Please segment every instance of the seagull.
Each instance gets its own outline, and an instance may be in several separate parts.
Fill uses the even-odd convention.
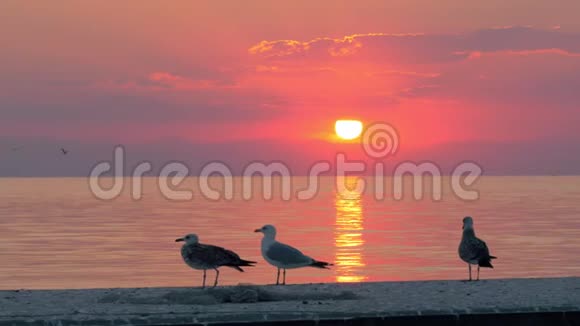
[[[218,267],[225,266],[233,268],[241,272],[245,272],[240,266],[248,266],[252,267],[256,262],[241,259],[237,254],[232,251],[216,246],[199,243],[199,237],[195,234],[189,234],[184,237],[176,239],[175,242],[185,242],[181,249],[181,256],[187,265],[194,269],[203,270],[203,281],[202,288],[205,288],[206,278],[206,270],[213,269],[216,271],[216,276],[213,287],[216,287],[218,283],[219,273]]]
[[[63,148],[60,148],[61,151],[63,155],[67,155],[69,151]]]
[[[484,267],[493,268],[490,260],[498,258],[489,254],[489,249],[484,241],[476,237],[473,225],[473,219],[468,216],[463,219],[463,234],[458,251],[461,259],[468,264],[469,274],[469,281],[472,281],[471,270],[471,265],[477,265],[477,280],[479,280],[480,267]]]
[[[285,244],[279,242],[275,240],[276,230],[274,226],[270,225],[266,225],[261,228],[254,231],[256,232],[260,232],[264,234],[261,244],[261,252],[264,259],[270,264],[278,268],[277,275],[276,285],[279,285],[280,269],[283,269],[283,278],[282,285],[285,285],[286,269],[291,269],[303,267],[314,267],[324,269],[329,269],[328,266],[332,266],[332,264],[314,259],[305,255],[297,249]]]

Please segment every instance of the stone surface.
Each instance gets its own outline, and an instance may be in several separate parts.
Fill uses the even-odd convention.
[[[447,281],[397,282],[342,284],[315,284],[276,286],[269,285],[259,286],[247,285],[204,289],[192,288],[93,289],[87,290],[38,290],[0,291],[0,325],[165,325],[234,324],[246,322],[260,322],[266,325],[282,322],[289,325],[380,325],[388,321],[388,325],[411,325],[418,324],[441,325],[493,325],[506,324],[539,325],[575,325],[579,323],[580,309],[580,278],[558,278],[554,279],[525,279],[485,280],[477,282]]]

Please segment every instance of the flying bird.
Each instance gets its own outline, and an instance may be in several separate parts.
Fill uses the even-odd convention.
[[[195,234],[189,234],[184,237],[176,239],[175,242],[185,242],[181,249],[181,255],[185,263],[192,268],[198,270],[203,270],[203,280],[202,287],[205,288],[206,278],[206,271],[209,269],[213,269],[216,271],[216,275],[213,287],[218,285],[219,272],[218,268],[222,266],[231,267],[241,272],[245,272],[241,267],[247,266],[252,267],[256,262],[241,259],[237,254],[232,251],[220,247],[207,244],[203,244],[199,243],[199,237]]]
[[[63,155],[67,155],[69,151],[63,148],[60,148],[61,151]]]
[[[325,262],[316,260],[310,257],[305,255],[297,249],[285,244],[279,242],[275,240],[276,234],[276,230],[274,226],[270,225],[266,225],[261,228],[254,231],[256,232],[260,232],[264,235],[261,242],[261,252],[264,259],[270,264],[277,267],[277,274],[276,285],[279,285],[280,269],[283,269],[283,278],[282,285],[286,284],[286,269],[291,269],[305,267],[312,267],[324,269],[329,269],[328,266],[332,266],[332,264]]]
[[[479,280],[480,267],[494,268],[490,260],[498,258],[490,255],[488,247],[484,241],[476,237],[473,225],[473,219],[468,216],[463,219],[463,234],[458,251],[461,259],[468,264],[469,276],[469,281],[472,281],[471,270],[471,265],[477,265],[477,280]]]

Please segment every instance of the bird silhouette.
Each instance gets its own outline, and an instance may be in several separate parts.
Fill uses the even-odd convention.
[[[471,265],[477,265],[477,280],[479,280],[480,267],[494,268],[490,261],[497,258],[497,257],[490,255],[490,253],[486,243],[482,240],[476,237],[474,229],[472,217],[467,216],[463,220],[463,234],[458,251],[461,259],[468,264],[469,277],[469,281],[472,281],[471,269]]]
[[[329,267],[334,265],[330,263],[316,260],[303,254],[302,252],[295,248],[277,241],[275,240],[276,234],[276,228],[271,225],[265,225],[261,228],[254,231],[256,232],[260,232],[264,234],[261,244],[261,250],[263,258],[270,264],[277,267],[277,276],[276,285],[279,285],[280,269],[283,269],[283,278],[282,285],[286,285],[286,269],[291,269],[305,267],[313,267],[323,269],[329,269]]]
[[[206,276],[206,270],[213,269],[217,272],[213,286],[217,286],[219,275],[219,267],[224,266],[236,269],[241,272],[245,271],[240,267],[253,267],[256,262],[242,259],[233,251],[220,247],[212,245],[199,243],[199,237],[195,234],[189,234],[184,237],[174,240],[177,242],[185,242],[181,249],[181,254],[184,261],[187,265],[194,269],[203,270],[203,280],[202,287],[205,288]]]
[[[69,151],[63,148],[60,148],[61,151],[63,155],[67,155]]]

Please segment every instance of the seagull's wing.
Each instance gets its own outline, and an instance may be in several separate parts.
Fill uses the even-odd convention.
[[[477,237],[474,237],[467,240],[466,245],[470,254],[470,256],[469,260],[479,260],[489,258],[489,250],[485,242]]]
[[[267,257],[275,261],[280,262],[284,264],[306,264],[312,262],[311,258],[305,255],[297,249],[285,244],[277,242],[273,242],[270,246],[266,252]]]
[[[194,262],[206,262],[209,258],[209,256],[207,250],[203,247],[197,244],[193,244],[195,245],[184,245],[182,248],[182,255],[184,259]]]
[[[205,244],[198,245],[203,248],[208,260],[210,260],[218,266],[237,265],[241,263],[242,261],[238,254],[230,250],[217,246]]]

